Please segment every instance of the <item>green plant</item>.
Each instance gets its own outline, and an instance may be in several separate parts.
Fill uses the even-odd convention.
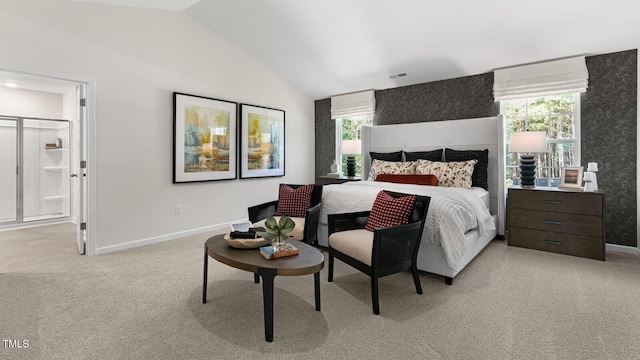
[[[295,227],[295,223],[291,218],[286,216],[282,216],[279,221],[276,221],[274,217],[268,217],[265,221],[266,234],[262,237],[267,240],[283,239],[287,237],[290,232],[292,232]]]

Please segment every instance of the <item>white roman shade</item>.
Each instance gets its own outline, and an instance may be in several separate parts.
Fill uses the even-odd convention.
[[[494,70],[494,97],[495,101],[537,97],[558,94],[585,92],[588,86],[588,71],[586,65],[585,56],[577,57],[547,62],[502,69]]]
[[[331,97],[331,119],[342,118],[346,118],[356,116],[360,116],[373,114],[375,111],[375,94],[373,90]]]

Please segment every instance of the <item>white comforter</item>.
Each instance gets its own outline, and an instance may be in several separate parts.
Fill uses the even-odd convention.
[[[478,228],[480,235],[485,236],[491,230],[495,229],[490,213],[480,198],[473,191],[468,189],[393,183],[367,181],[349,182],[339,185],[323,186],[323,202],[320,220],[321,224],[327,224],[327,214],[370,210],[377,194],[381,189],[412,194],[431,196],[430,205],[425,224],[422,241],[428,243],[440,245],[451,268],[457,269],[465,251],[465,233],[472,229]]]

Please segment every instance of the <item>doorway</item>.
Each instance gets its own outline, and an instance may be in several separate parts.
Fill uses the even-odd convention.
[[[79,254],[95,255],[95,242],[88,219],[94,212],[88,205],[95,191],[90,184],[90,161],[89,156],[94,153],[92,143],[95,135],[89,131],[95,118],[94,110],[90,105],[95,103],[95,81],[71,75],[52,74],[47,72],[22,69],[0,65],[0,91],[2,99],[0,103],[0,112],[4,133],[11,132],[14,124],[15,139],[12,144],[3,142],[3,148],[14,146],[15,160],[7,162],[4,156],[0,165],[3,174],[0,178],[0,184],[3,207],[0,211],[0,230],[21,229],[36,226],[47,226],[54,231],[57,227],[50,224],[73,223],[76,230],[75,240]],[[7,209],[12,204],[15,209]],[[11,198],[15,201],[4,201]]]

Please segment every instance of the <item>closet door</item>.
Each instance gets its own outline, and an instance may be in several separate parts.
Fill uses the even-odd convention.
[[[18,200],[18,184],[17,180],[18,176],[18,119],[8,118],[0,118],[0,224],[5,223],[17,222]]]

